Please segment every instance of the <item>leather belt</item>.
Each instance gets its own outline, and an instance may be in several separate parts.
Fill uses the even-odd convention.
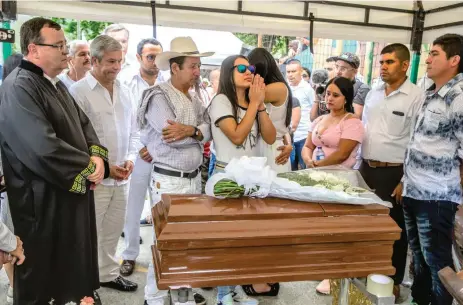
[[[403,163],[399,163],[383,162],[375,160],[364,160],[364,162],[368,164],[370,167],[375,168],[393,167],[398,167],[403,166]]]
[[[198,175],[199,171],[199,169],[196,169],[195,171],[188,173],[179,171],[175,171],[161,168],[154,166],[153,167],[154,172],[164,175],[170,176],[173,177],[177,177],[184,178],[193,179]]]

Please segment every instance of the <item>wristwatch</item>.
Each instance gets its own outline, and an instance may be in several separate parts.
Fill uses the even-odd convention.
[[[199,137],[200,135],[200,131],[197,127],[193,127],[194,129],[194,133],[192,137],[195,138]]]

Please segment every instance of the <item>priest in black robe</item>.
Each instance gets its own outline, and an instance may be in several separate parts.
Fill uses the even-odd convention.
[[[0,142],[5,178],[15,232],[22,239],[26,260],[22,266],[16,266],[14,274],[14,305],[63,305],[71,301],[79,304],[84,297],[95,297],[94,291],[99,288],[96,226],[93,187],[110,174],[107,162],[108,151],[100,143],[88,118],[76,104],[64,85],[56,77],[67,65],[67,48],[64,34],[59,25],[49,19],[35,18],[23,24],[20,31],[21,50],[25,57],[19,66],[6,79],[0,89]]]

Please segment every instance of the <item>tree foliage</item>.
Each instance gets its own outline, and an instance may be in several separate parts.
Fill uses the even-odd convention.
[[[80,23],[80,28],[82,36],[89,40],[93,39],[97,36],[101,34],[104,29],[112,23],[106,22],[102,22],[82,20]],[[78,38],[78,32],[77,34],[78,26],[77,20],[72,19],[60,18],[52,18],[52,20],[56,22],[62,26],[66,36],[68,40],[74,40]]]
[[[279,36],[275,35],[263,35],[262,42],[262,46],[275,56],[277,57],[281,57],[287,54],[289,41],[295,39],[295,37]],[[257,47],[258,43],[258,34],[238,33],[233,34],[246,44],[253,47]]]

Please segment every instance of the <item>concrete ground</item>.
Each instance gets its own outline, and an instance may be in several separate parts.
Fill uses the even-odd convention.
[[[99,291],[103,305],[142,305],[144,301],[144,286],[146,282],[146,274],[149,262],[151,258],[149,245],[152,245],[153,235],[152,227],[141,227],[141,235],[144,241],[141,247],[140,257],[137,262],[136,270],[132,276],[127,279],[138,283],[139,287],[137,291],[133,293],[125,293],[110,289],[102,288]],[[259,298],[261,305],[328,305],[332,303],[331,297],[318,295],[315,291],[318,282],[309,281],[303,282],[282,283],[279,296],[275,298]],[[8,286],[8,281],[4,269],[0,273],[0,305],[7,305],[6,298],[6,293]],[[207,305],[216,305],[216,290],[205,291],[197,290],[207,298]],[[121,254],[124,248],[124,239],[120,238],[118,246],[117,255]],[[405,299],[409,293],[408,289],[403,292]],[[144,215],[148,213],[148,208],[145,208]],[[411,303],[409,301],[402,303],[403,305]]]

